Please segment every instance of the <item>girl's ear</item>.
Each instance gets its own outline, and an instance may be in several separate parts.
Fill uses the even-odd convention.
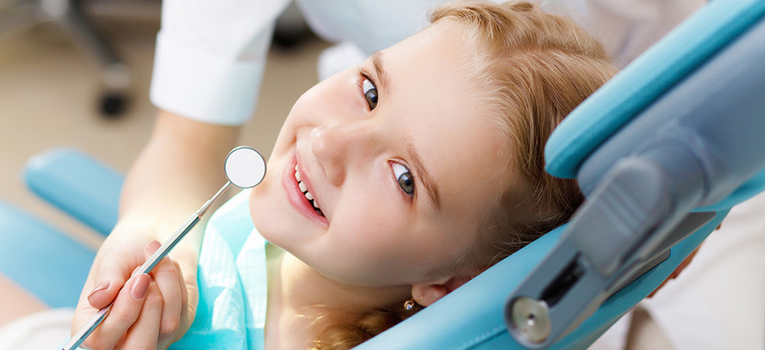
[[[412,297],[414,301],[424,307],[429,306],[471,279],[471,277],[464,276],[462,277],[456,277],[428,282],[416,283],[412,285]]]

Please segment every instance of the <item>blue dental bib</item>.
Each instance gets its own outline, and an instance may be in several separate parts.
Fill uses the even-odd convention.
[[[267,302],[267,276],[265,248],[267,243],[254,227],[249,214],[248,200],[250,191],[246,190],[236,195],[215,212],[206,227],[199,259],[198,281],[199,291],[199,302],[194,322],[182,339],[172,345],[169,349],[184,350],[202,349],[255,350],[264,348],[264,331]]]

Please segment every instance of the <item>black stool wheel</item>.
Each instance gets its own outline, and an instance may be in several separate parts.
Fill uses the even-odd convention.
[[[99,106],[99,111],[104,118],[117,118],[124,114],[129,105],[129,97],[125,92],[113,91],[104,92],[100,97]]]

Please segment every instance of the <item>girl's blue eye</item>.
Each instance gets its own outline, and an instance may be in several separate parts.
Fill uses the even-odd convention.
[[[404,192],[411,197],[414,195],[415,187],[415,183],[414,178],[409,169],[403,165],[396,163],[392,163],[392,168],[396,179],[399,185]]]
[[[365,77],[362,83],[362,91],[364,95],[371,111],[376,107],[378,101],[378,97],[377,90],[375,86],[369,79]]]

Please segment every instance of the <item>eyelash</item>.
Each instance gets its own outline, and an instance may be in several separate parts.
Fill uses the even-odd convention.
[[[359,69],[358,73],[360,77],[357,81],[357,85],[361,93],[362,97],[370,110],[370,111],[375,109],[378,102],[376,101],[374,107],[369,105],[369,101],[367,101],[367,97],[364,91],[364,80],[368,80],[376,91],[377,89],[377,85],[373,79],[372,79],[371,75],[362,69]],[[376,94],[376,96],[379,100],[379,95]]]
[[[416,178],[409,168],[409,167],[405,165],[400,162],[394,161],[389,161],[391,168],[391,176],[394,184],[405,199],[411,202],[413,201],[417,193]],[[399,175],[396,174],[395,166],[400,166],[405,169],[405,173],[409,173],[411,180],[412,192],[411,194],[406,192],[399,181]]]
[[[376,86],[373,79],[372,79],[370,74],[362,68],[359,68],[358,71],[359,78],[357,81],[358,88],[363,89],[363,83],[364,79],[366,79],[373,83],[372,84]],[[362,89],[362,94],[363,94],[363,90]]]

